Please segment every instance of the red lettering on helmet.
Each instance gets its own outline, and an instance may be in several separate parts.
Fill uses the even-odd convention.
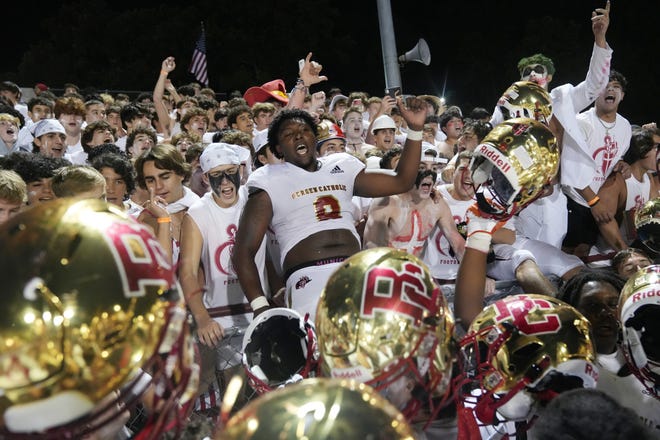
[[[427,291],[423,278],[424,274],[422,268],[412,263],[405,263],[401,273],[392,268],[374,267],[365,274],[366,279],[362,297],[361,313],[363,317],[372,317],[376,310],[396,313],[411,318],[415,325],[419,324],[426,313],[433,313],[438,308],[435,304],[435,295]]]
[[[517,328],[522,332],[526,334],[532,334],[555,333],[561,328],[561,322],[557,313],[549,313],[535,314],[533,309],[542,310],[554,310],[553,306],[549,301],[538,298],[531,298],[525,295],[518,295],[514,298],[497,301],[494,305],[498,311],[498,315],[494,318],[496,322],[509,321],[513,321]]]
[[[510,170],[511,166],[500,154],[493,150],[488,147],[490,146],[486,144],[482,144],[479,152],[484,156],[490,159],[493,164],[498,168],[505,174]]]
[[[168,289],[175,283],[171,264],[165,252],[147,227],[136,222],[114,222],[108,228],[104,236],[115,259],[117,268],[121,277],[124,294],[128,297],[137,297],[145,295],[145,287],[150,286],[162,287]]]
[[[632,295],[632,302],[634,303],[644,299],[655,297],[660,297],[660,289],[656,289],[652,287],[650,288],[651,289],[643,290]]]

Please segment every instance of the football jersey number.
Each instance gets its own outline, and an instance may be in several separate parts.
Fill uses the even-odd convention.
[[[319,197],[314,201],[314,205],[316,217],[318,221],[322,221],[342,218],[341,211],[341,207],[339,202],[337,198],[329,195]]]
[[[554,309],[551,303],[543,299],[530,297],[519,295],[515,300],[509,301],[499,301],[494,304],[499,314],[494,318],[498,322],[506,320],[513,320],[516,324],[520,331],[528,335],[533,334],[556,333],[561,327],[559,316],[555,313],[547,312]],[[535,308],[544,312],[537,314],[533,311]]]

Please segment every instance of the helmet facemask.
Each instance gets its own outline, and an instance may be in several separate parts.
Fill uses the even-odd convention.
[[[531,119],[520,118],[509,120],[495,127],[475,150],[470,166],[477,205],[484,216],[500,220],[506,220],[543,195],[557,172],[559,156],[555,138],[549,128],[538,122]]]
[[[255,318],[245,333],[243,344],[243,362],[250,384],[258,393],[262,394],[282,386],[299,381],[315,374],[319,356],[314,325],[310,320],[301,318],[299,314],[293,310],[281,308],[275,308],[266,311]]]

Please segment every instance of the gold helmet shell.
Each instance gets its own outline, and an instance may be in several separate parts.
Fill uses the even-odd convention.
[[[660,252],[660,197],[657,197],[648,201],[640,208],[636,211],[634,221],[639,239],[651,250],[656,253]]]
[[[187,328],[185,311],[168,258],[149,229],[133,220],[113,206],[99,200],[58,199],[29,209],[11,219],[0,227],[0,276],[3,281],[3,306],[0,312],[0,437],[80,438],[114,417],[118,407],[126,408],[152,384],[162,389],[155,394],[170,393],[161,403],[176,399],[188,400],[196,379],[197,367],[193,364],[194,350]],[[109,396],[116,396],[115,404],[108,404]],[[47,409],[50,417],[41,417]]]
[[[453,328],[453,317],[440,290],[435,284],[426,265],[418,258],[403,251],[390,248],[374,248],[359,252],[349,258],[331,275],[319,300],[316,317],[316,325],[321,355],[321,374],[326,377],[353,379],[369,384],[390,398],[407,417],[412,417],[424,404],[432,414],[437,408],[430,408],[445,399],[449,393],[453,350],[451,339]],[[389,396],[389,386],[407,377],[428,401],[404,398],[397,402],[402,396]]]
[[[497,105],[501,112],[505,120],[517,118],[531,118],[548,126],[552,113],[552,101],[550,95],[545,89],[534,82],[528,81],[519,81],[514,83],[506,90],[498,101]]]
[[[652,265],[641,269],[629,278],[622,290],[619,298],[618,313],[622,328],[622,347],[629,366],[637,378],[655,399],[660,399],[660,322],[658,318],[660,314],[660,265]]]
[[[470,167],[474,184],[477,189],[476,195],[479,208],[485,215],[503,219],[513,215],[541,196],[543,191],[557,174],[559,163],[559,152],[556,139],[550,129],[541,123],[529,118],[518,118],[508,120],[496,126],[482,141],[475,150]]]
[[[461,368],[459,396],[464,403],[476,400],[475,413],[482,423],[491,424],[496,422],[496,412],[506,420],[522,420],[528,417],[536,400],[544,400],[553,396],[557,388],[595,387],[598,371],[595,365],[595,350],[592,340],[590,323],[581,313],[567,303],[548,296],[532,294],[521,294],[504,298],[486,306],[471,324],[467,334],[460,342],[459,364]],[[530,389],[535,391],[529,395],[525,392]],[[558,387],[558,379],[564,380]]]
[[[370,387],[357,381],[321,378],[303,380],[303,381],[268,393],[254,400],[234,415],[216,438],[221,440],[321,439],[325,438],[342,439],[354,439],[377,438],[414,440],[413,431],[400,412]]]

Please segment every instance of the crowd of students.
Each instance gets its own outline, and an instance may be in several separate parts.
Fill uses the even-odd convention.
[[[163,59],[153,91],[136,97],[82,92],[70,83],[58,97],[43,84],[34,86],[35,97],[25,102],[16,83],[0,83],[0,225],[4,254],[17,243],[14,231],[41,224],[38,216],[53,216],[50,226],[70,221],[83,230],[93,215],[67,220],[66,209],[105,213],[99,224],[118,224],[106,234],[156,264],[149,270],[131,268],[138,259],[114,259],[130,285],[156,285],[181,293],[195,339],[180,338],[163,349],[187,378],[167,368],[165,376],[178,385],[176,409],[149,421],[152,436],[189,411],[218,425],[219,436],[248,435],[241,426],[251,418],[249,408],[269,408],[265,397],[252,396],[249,386],[233,395],[234,410],[249,405],[231,422],[220,405],[233,375],[247,375],[251,388],[263,394],[313,376],[358,380],[375,388],[394,408],[384,411],[420,438],[522,438],[538,416],[537,438],[551,438],[560,420],[580,431],[578,417],[598,417],[589,430],[604,438],[654,438],[660,434],[657,328],[658,249],[653,246],[660,189],[660,132],[653,121],[628,121],[617,111],[628,87],[624,75],[611,69],[612,51],[605,38],[609,22],[609,3],[591,16],[595,44],[585,80],[551,88],[553,61],[540,53],[519,60],[520,79],[505,90],[494,111],[460,108],[431,95],[383,97],[322,87],[329,82],[310,52],[300,65],[298,82],[288,90],[282,80],[273,80],[220,102],[213,90],[192,84],[175,87],[167,77],[177,66],[173,56]],[[26,402],[16,400],[5,413],[4,434],[29,432],[17,409]],[[275,417],[272,407],[258,423],[285,432],[288,419]],[[121,416],[123,426],[112,439],[137,433],[144,425]],[[148,414],[160,411],[143,384],[139,406]],[[635,214],[644,210],[651,212],[644,234],[636,235]],[[157,384],[160,368],[140,366],[154,381],[154,394],[170,401]],[[585,401],[574,421],[554,408]],[[59,414],[40,431],[61,433],[67,417]],[[141,250],[122,232],[152,237]],[[76,202],[103,199],[113,208],[107,212],[94,202],[77,209]],[[197,348],[194,362],[180,358],[193,343]],[[334,396],[334,387],[316,382],[316,390]],[[597,388],[605,394],[565,392],[577,388]],[[51,294],[63,296],[34,266]],[[3,379],[11,380],[11,361],[3,367]],[[121,414],[127,401],[117,382]],[[34,237],[24,239],[27,247],[39,245]],[[97,395],[91,406],[109,403]],[[79,247],[70,244],[68,262]],[[179,312],[167,310],[169,324]],[[183,335],[189,330],[180,324],[175,333]],[[16,265],[6,254],[7,271]],[[47,269],[66,271],[67,264]],[[112,278],[112,269],[98,279]]]

